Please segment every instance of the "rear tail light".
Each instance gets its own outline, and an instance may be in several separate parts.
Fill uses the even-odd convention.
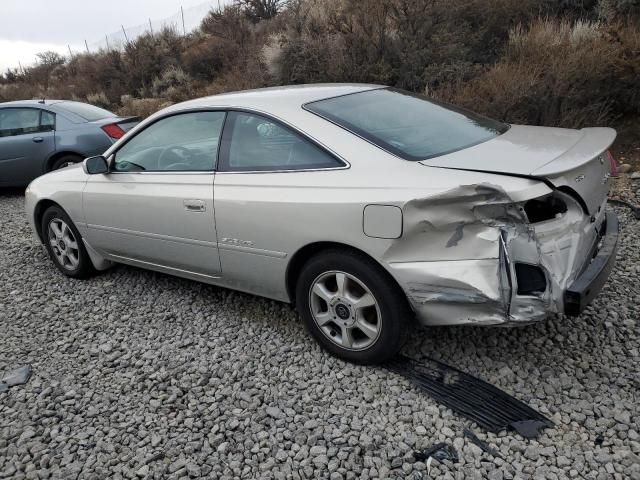
[[[534,224],[540,222],[556,218],[567,211],[567,205],[563,200],[554,194],[551,194],[546,196],[530,200],[525,203],[523,207],[528,219],[529,223]]]
[[[611,151],[607,151],[606,154],[610,163],[610,175],[613,177],[618,177],[619,175],[617,164],[613,156],[610,152]]]
[[[112,123],[114,124],[108,124],[101,127],[104,132],[111,138],[114,139],[118,139],[122,137],[125,133],[125,131],[116,123]]]

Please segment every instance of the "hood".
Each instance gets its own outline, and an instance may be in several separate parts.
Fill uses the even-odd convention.
[[[49,172],[35,179],[31,182],[30,186],[37,186],[40,184],[48,184],[64,182],[86,182],[87,178],[87,174],[84,171],[82,162],[74,164]]]

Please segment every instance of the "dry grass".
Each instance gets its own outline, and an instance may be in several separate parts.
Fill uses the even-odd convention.
[[[528,27],[518,26],[512,30],[502,58],[478,77],[468,82],[451,85],[436,92],[438,96],[510,122],[577,127],[588,125],[601,125],[609,123],[619,115],[621,103],[629,92],[625,88],[622,72],[640,59],[637,52],[629,58],[625,55],[625,46],[620,40],[613,37],[609,29],[599,22],[571,21],[545,18],[536,20]],[[626,33],[629,28],[619,25],[617,31]],[[635,40],[635,34],[629,34]]]

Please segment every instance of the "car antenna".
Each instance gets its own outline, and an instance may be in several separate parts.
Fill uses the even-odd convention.
[[[43,97],[42,100],[41,100],[37,103],[44,104],[45,104],[45,97]]]

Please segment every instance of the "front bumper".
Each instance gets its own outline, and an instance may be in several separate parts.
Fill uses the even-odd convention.
[[[564,314],[571,316],[578,316],[600,291],[606,282],[615,264],[619,233],[618,217],[612,212],[607,212],[600,239],[595,248],[590,261],[578,276],[565,291],[564,298]]]

